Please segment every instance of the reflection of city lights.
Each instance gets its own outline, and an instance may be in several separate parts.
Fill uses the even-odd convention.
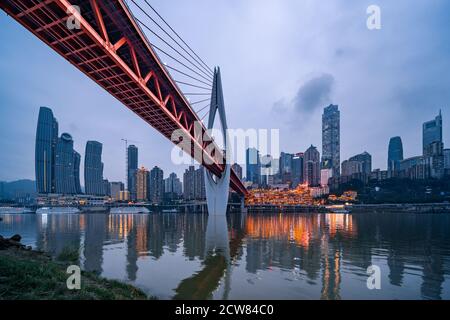
[[[328,237],[332,237],[339,232],[343,232],[351,236],[355,235],[356,229],[353,220],[353,216],[348,214],[337,214],[315,215],[310,216],[302,215],[288,215],[284,214],[281,219],[279,215],[260,216],[258,215],[248,215],[246,223],[246,232],[249,237],[256,238],[283,240],[299,245],[307,249],[313,239],[321,239],[326,242]]]
[[[312,236],[317,230],[319,224],[318,222],[319,216],[305,216],[283,215],[282,219],[278,216],[249,216],[247,219],[246,231],[249,236],[255,238],[271,238],[293,242],[307,248],[311,240]]]

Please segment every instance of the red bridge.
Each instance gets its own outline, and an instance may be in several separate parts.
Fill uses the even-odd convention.
[[[216,144],[213,148],[208,144],[216,142],[201,138],[207,135],[205,126],[201,123],[201,132],[194,130],[194,123],[201,121],[186,98],[161,62],[127,5],[121,0],[2,0],[0,6],[3,10],[72,64],[93,80],[154,128],[170,140],[174,130],[183,130],[184,136],[188,137],[192,147],[187,152],[213,174],[220,177],[224,171],[224,155]],[[239,194],[245,195],[247,191],[238,177],[232,169],[230,181],[230,187]],[[76,21],[80,27],[71,29],[67,26]],[[80,10],[76,10],[73,6],[78,6]],[[209,154],[207,150],[212,150]]]

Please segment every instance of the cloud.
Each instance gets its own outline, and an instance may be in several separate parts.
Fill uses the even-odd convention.
[[[272,104],[272,113],[286,119],[286,123],[290,123],[297,127],[296,120],[298,115],[305,117],[310,117],[316,109],[322,108],[331,102],[331,96],[335,81],[334,77],[330,74],[324,73],[307,81],[300,86],[294,98],[288,99],[283,98]]]
[[[307,112],[311,112],[318,108],[322,107],[331,101],[330,95],[331,95],[333,87],[335,81],[333,76],[330,74],[324,74],[308,81],[301,86],[298,90],[297,94],[293,100],[293,104],[294,110],[300,113]]]

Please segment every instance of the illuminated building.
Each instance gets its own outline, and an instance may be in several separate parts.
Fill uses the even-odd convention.
[[[149,198],[147,196],[148,194],[148,184],[147,186],[148,180],[148,170],[143,167],[139,169],[138,170],[136,176],[136,196],[138,201],[145,201]]]

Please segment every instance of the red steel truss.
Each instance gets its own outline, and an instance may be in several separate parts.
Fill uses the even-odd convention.
[[[201,132],[193,126],[195,122],[200,120],[152,48],[149,42],[123,0],[1,0],[0,6],[3,10],[116,98],[145,121],[170,140],[174,130],[182,130],[184,136],[189,138],[192,147],[188,153],[211,172],[220,177],[224,169],[223,162],[223,154],[217,146],[213,148],[207,145],[215,142],[201,140],[207,128],[201,124]],[[230,187],[241,195],[245,195],[247,191],[232,169]],[[78,6],[79,10],[73,6]]]

